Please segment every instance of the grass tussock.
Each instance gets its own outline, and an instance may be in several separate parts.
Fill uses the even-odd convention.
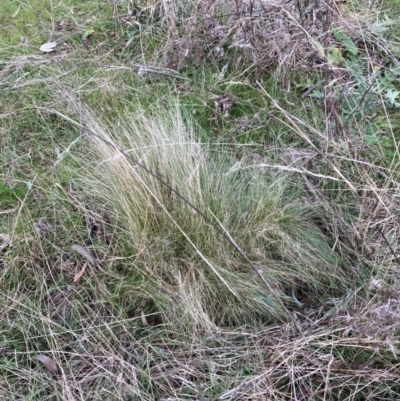
[[[297,297],[326,297],[332,291],[344,288],[345,275],[322,232],[317,228],[318,208],[298,201],[301,190],[297,181],[288,174],[272,175],[268,168],[234,163],[234,158],[214,145],[200,144],[196,138],[196,129],[190,119],[183,119],[178,103],[166,106],[154,105],[150,113],[138,107],[134,116],[122,116],[117,124],[105,124],[92,112],[87,109],[84,117],[85,127],[102,138],[88,134],[93,151],[80,184],[96,198],[103,199],[114,222],[121,232],[113,258],[129,258],[127,262],[113,264],[110,270],[117,270],[132,283],[118,285],[115,290],[127,303],[146,310],[153,308],[169,321],[182,322],[204,328],[216,323],[220,325],[244,323],[258,318],[265,320],[282,316],[280,300],[293,305],[300,302]],[[266,287],[264,282],[221,233],[226,233],[241,247],[270,286]],[[214,223],[214,227],[173,192],[173,188]],[[161,178],[168,186],[136,164],[134,160]],[[124,149],[124,155],[117,149]]]

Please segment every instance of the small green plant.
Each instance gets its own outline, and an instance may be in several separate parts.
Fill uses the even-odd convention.
[[[400,106],[399,98],[400,92],[398,89],[400,88],[399,82],[400,74],[400,66],[393,65],[384,69],[377,67],[377,76],[376,83],[373,88],[374,92],[379,95],[382,96],[388,108],[399,108]]]
[[[343,59],[347,56],[357,56],[359,52],[357,47],[353,40],[344,32],[339,29],[340,28],[333,27],[332,29],[333,35],[338,41],[344,50],[343,53]]]

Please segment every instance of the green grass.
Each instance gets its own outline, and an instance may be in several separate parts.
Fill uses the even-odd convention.
[[[322,291],[321,282],[333,284],[335,274],[339,274],[339,268],[335,268],[335,258],[317,227],[312,224],[313,215],[318,216],[318,211],[303,206],[296,200],[301,194],[296,181],[289,176],[275,174],[272,182],[265,168],[245,165],[235,167],[235,159],[225,156],[214,156],[222,152],[212,149],[212,158],[203,151],[195,140],[193,130],[183,122],[176,107],[154,105],[151,114],[146,114],[137,107],[136,117],[121,121],[118,127],[109,135],[95,118],[84,112],[86,125],[95,132],[113,143],[119,148],[132,149],[128,153],[150,170],[162,175],[163,179],[211,219],[236,239],[266,275],[268,281],[276,281],[280,287],[288,289],[307,284],[318,291]],[[182,285],[176,279],[198,271],[200,275],[195,281],[198,288],[204,279],[204,292],[210,291],[210,298],[217,296],[211,288],[217,279],[230,291],[218,294],[227,298],[217,303],[224,306],[226,319],[230,319],[229,304],[233,302],[233,316],[241,311],[235,300],[251,298],[251,309],[267,316],[272,301],[260,302],[260,297],[266,289],[252,284],[253,271],[234,255],[228,243],[220,243],[218,232],[167,189],[146,172],[131,171],[132,162],[123,159],[112,149],[97,141],[93,144],[96,164],[93,169],[100,174],[92,179],[93,171],[85,171],[82,187],[94,194],[99,193],[108,204],[114,205],[118,216],[115,223],[125,231],[123,236],[128,236],[129,252],[136,254],[135,272],[143,270],[142,274],[154,276],[144,287],[151,287],[151,281],[156,281],[163,276],[164,264],[172,266],[182,264],[181,270],[171,274],[175,283],[171,285],[165,277],[164,283],[168,297]],[[210,300],[200,290],[198,305],[202,311],[209,310]],[[216,312],[210,310],[211,321],[219,320],[222,311]],[[246,287],[235,292],[241,286],[237,283],[233,284],[237,274]],[[324,265],[324,269],[312,271],[317,260]],[[157,302],[167,308],[168,301],[162,297]],[[164,263],[152,273],[151,265],[157,266],[160,259]],[[309,277],[305,267],[308,262],[311,273]],[[186,259],[186,255],[192,255],[198,253],[197,257]],[[83,106],[76,105],[78,111],[83,113]],[[272,298],[267,288],[266,299]],[[156,260],[151,262],[152,254],[156,255]],[[324,271],[330,272],[324,279]],[[165,116],[162,110],[168,107]]]
[[[11,400],[299,400],[366,400],[397,399],[399,367],[397,359],[398,337],[399,144],[397,107],[386,96],[399,88],[395,78],[399,23],[384,26],[385,16],[395,17],[396,2],[382,2],[371,11],[364,2],[337,3],[329,12],[333,25],[345,33],[358,49],[352,57],[345,43],[333,35],[327,37],[346,62],[336,65],[319,53],[316,44],[328,31],[314,19],[318,10],[302,7],[302,21],[288,4],[264,14],[258,0],[238,11],[236,1],[197,2],[186,0],[170,4],[156,0],[136,1],[138,15],[127,18],[131,6],[126,3],[9,1],[3,5],[0,24],[0,394]],[[89,133],[86,128],[104,137],[155,173],[208,217],[204,218],[171,190],[128,158]],[[49,356],[58,366],[55,376],[36,356]],[[40,53],[40,44],[58,40],[56,53]],[[379,64],[379,85],[365,95]],[[154,71],[141,77],[139,66],[151,67]],[[311,84],[320,86],[304,96]],[[231,237],[242,252],[223,237]],[[254,271],[244,253],[263,279]]]

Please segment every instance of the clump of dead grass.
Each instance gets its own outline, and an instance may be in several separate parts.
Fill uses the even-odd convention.
[[[375,5],[359,7],[353,2],[348,5],[336,2],[325,2],[319,1],[310,3],[293,0],[288,1],[278,0],[271,1],[257,0],[226,0],[208,1],[200,0],[169,2],[153,0],[144,2],[137,2],[135,9],[137,21],[142,21],[143,38],[154,33],[154,26],[163,26],[156,58],[161,55],[161,60],[164,66],[178,70],[189,64],[198,66],[206,59],[219,63],[232,63],[247,71],[255,69],[271,72],[278,81],[290,85],[289,75],[299,71],[306,72],[311,69],[315,72],[341,74],[340,61],[332,61],[329,52],[335,47],[342,53],[347,49],[334,37],[335,30],[339,29],[347,34],[366,57],[382,58],[390,55],[389,47],[382,39],[377,39],[376,34],[381,35],[387,28],[388,22],[380,22],[379,8]]]

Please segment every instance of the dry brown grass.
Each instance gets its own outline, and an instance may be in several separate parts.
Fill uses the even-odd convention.
[[[373,44],[380,46],[382,51],[392,57],[387,46],[378,40],[375,35],[387,29],[387,24],[379,21],[380,8],[373,4],[360,6],[355,2],[343,3],[330,0],[310,2],[295,0],[284,1],[280,0],[199,0],[170,2],[152,0],[136,3],[136,15],[147,19],[143,24],[144,32],[152,33],[152,24],[161,24],[165,33],[162,43],[161,58],[164,66],[179,70],[189,63],[199,66],[205,59],[214,58],[216,62],[227,61],[227,53],[231,61],[233,52],[233,63],[245,68],[246,73],[253,68],[263,71],[271,71],[279,81],[289,85],[289,74],[309,70],[339,74],[344,72],[332,63],[328,55],[329,46],[340,44],[332,33],[339,28],[350,36],[355,43],[360,42],[367,44],[362,50],[366,56],[377,53],[371,48]]]
[[[215,330],[205,335],[186,336],[182,331],[177,337],[177,327],[160,325],[155,329],[141,327],[139,319],[121,319],[108,307],[97,305],[95,314],[89,305],[80,307],[80,323],[74,323],[73,329],[36,313],[34,307],[27,302],[19,304],[19,318],[10,310],[4,318],[10,325],[10,332],[16,322],[25,324],[25,331],[29,330],[34,337],[34,321],[40,322],[50,339],[51,352],[45,352],[57,365],[58,373],[54,378],[43,368],[33,365],[34,352],[13,353],[4,349],[2,356],[10,362],[3,372],[13,380],[0,382],[2,394],[9,394],[12,388],[22,397],[33,399],[35,391],[44,399],[52,399],[57,396],[64,400],[98,399],[123,400],[129,399],[146,400],[202,400],[317,400],[396,399],[400,364],[396,363],[399,343],[394,333],[398,328],[398,301],[387,301],[386,296],[376,294],[369,302],[357,301],[355,296],[350,295],[347,300],[336,305],[336,312],[295,313],[289,323],[267,327],[244,327],[234,330]],[[76,293],[67,294],[70,300],[83,295]],[[358,304],[355,312],[348,306]],[[18,365],[11,364],[13,358],[19,361]],[[33,340],[26,336],[27,343]]]

